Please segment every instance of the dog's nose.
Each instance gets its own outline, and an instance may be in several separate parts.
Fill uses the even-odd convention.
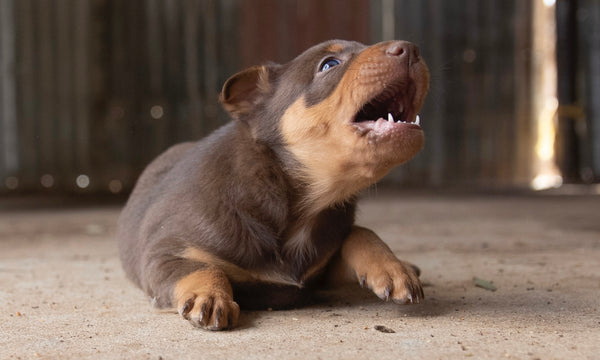
[[[386,54],[389,56],[407,57],[407,58],[411,63],[416,61],[419,57],[419,48],[415,45],[409,42],[405,41],[396,41],[389,45],[389,46],[386,50]]]

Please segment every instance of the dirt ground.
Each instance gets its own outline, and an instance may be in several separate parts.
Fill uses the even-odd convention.
[[[0,359],[74,358],[123,359],[461,359],[600,359],[600,196],[531,195],[477,195],[426,193],[392,193],[380,190],[366,195],[360,206],[359,223],[372,228],[389,244],[399,257],[420,265],[427,300],[419,305],[399,305],[384,302],[356,287],[319,293],[317,304],[305,308],[287,311],[242,312],[239,328],[229,332],[212,332],[196,329],[173,312],[153,310],[142,293],[126,280],[121,270],[113,235],[120,206],[70,207],[64,206],[30,210],[0,198]],[[493,291],[475,286],[473,277],[492,281],[497,290]]]

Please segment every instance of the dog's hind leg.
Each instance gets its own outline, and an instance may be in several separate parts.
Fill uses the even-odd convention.
[[[240,311],[238,304],[234,301],[232,287],[224,266],[220,263],[227,264],[210,255],[200,257],[189,257],[190,248],[173,241],[163,241],[148,249],[143,258],[142,274],[141,278],[145,280],[141,285],[145,292],[151,296],[155,305],[162,308],[175,307],[182,317],[188,320],[195,326],[212,330],[222,330],[234,327],[237,323]]]

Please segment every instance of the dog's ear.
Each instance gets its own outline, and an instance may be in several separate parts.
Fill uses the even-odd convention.
[[[252,113],[256,106],[261,103],[270,91],[269,70],[268,66],[254,66],[238,73],[229,78],[224,85],[220,96],[220,100],[226,110],[236,119],[241,119],[246,115]]]

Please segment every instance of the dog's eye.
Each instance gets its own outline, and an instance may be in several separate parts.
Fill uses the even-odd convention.
[[[320,66],[319,71],[322,72],[326,71],[342,63],[341,62],[339,59],[333,58],[328,58],[330,59],[326,59]]]

